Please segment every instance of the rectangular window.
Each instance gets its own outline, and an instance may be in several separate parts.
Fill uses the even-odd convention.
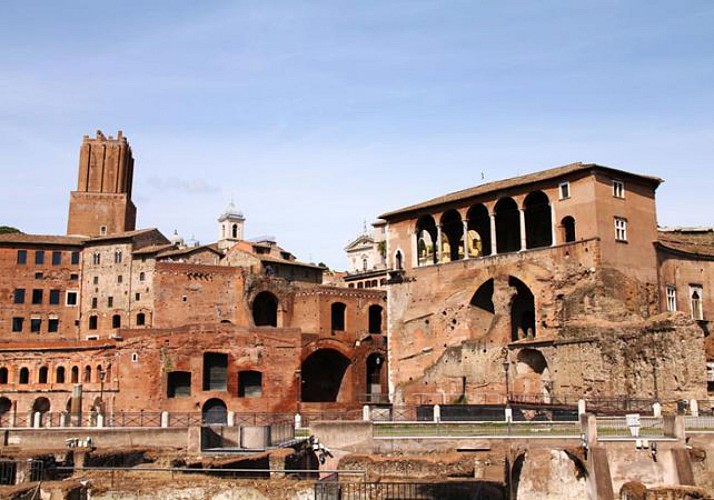
[[[23,328],[24,318],[20,317],[13,317],[12,320],[12,332],[22,332]]]
[[[123,281],[123,277],[122,275],[118,275],[117,278],[117,283],[121,284]]]
[[[93,255],[93,264],[95,265],[99,265],[101,262],[101,254],[98,252],[94,252]]]
[[[227,374],[228,358],[227,354],[221,353],[209,353],[204,353],[203,380],[203,390],[218,391],[225,391],[227,387]]]
[[[15,289],[14,292],[14,298],[13,302],[16,304],[24,304],[25,300],[25,289]]]
[[[96,309],[98,306],[98,301],[97,297],[93,297],[91,300],[91,307],[92,309]]]
[[[112,308],[113,306],[113,298],[111,295],[107,300],[107,306],[108,308]]]
[[[88,329],[91,330],[95,330],[97,329],[98,321],[98,317],[95,315],[91,315],[88,319]]]
[[[136,292],[138,293],[135,293],[135,300],[138,301],[142,298],[141,297],[140,293]]]
[[[42,250],[39,250],[35,251],[35,263],[36,265],[40,265],[44,264],[44,251]]]
[[[80,275],[73,273],[71,274],[70,275],[70,280],[74,281],[78,281]]]
[[[667,311],[677,311],[676,294],[676,288],[670,285],[666,287],[666,295]]]
[[[37,272],[34,274],[34,278],[37,280],[39,280],[43,279],[44,276],[42,272]]]
[[[71,264],[74,265],[78,265],[80,260],[80,252],[78,251],[73,251],[71,254]]]
[[[561,200],[570,198],[570,186],[569,182],[564,182],[559,184],[559,197]]]
[[[18,250],[17,255],[17,264],[26,264],[27,260],[27,251],[25,250]]]
[[[48,332],[53,333],[59,332],[58,331],[59,320],[55,318],[52,318],[48,320]]]
[[[33,289],[32,292],[32,304],[42,304],[43,300],[43,290],[39,289]]]
[[[62,252],[60,251],[53,251],[52,254],[52,265],[60,265],[62,261]]]
[[[624,182],[616,180],[613,180],[613,196],[616,198],[624,199],[625,197],[625,187]]]
[[[30,324],[30,329],[31,333],[39,333],[41,329],[41,319],[36,318],[32,318]]]
[[[49,301],[50,305],[56,305],[60,304],[60,290],[59,290],[53,289],[55,290],[50,290]]]
[[[114,262],[117,263],[121,263],[122,261],[122,251],[120,250],[116,250],[114,254]]]
[[[238,375],[238,396],[248,398],[258,398],[262,396],[262,373],[257,371],[241,371]]]
[[[701,285],[690,285],[690,307],[691,315],[692,319],[697,320],[704,320],[703,307],[703,289]]]
[[[76,306],[77,304],[78,292],[74,291],[67,291],[66,298],[66,305],[69,306]]]
[[[174,372],[169,372],[167,379],[167,398],[188,397],[191,395],[191,372],[184,372],[176,371]]]
[[[627,220],[619,217],[615,217],[614,221],[615,231],[615,237],[616,241],[627,241]]]
[[[93,279],[93,283],[94,285],[98,285],[99,281],[99,280],[98,276],[94,276]]]

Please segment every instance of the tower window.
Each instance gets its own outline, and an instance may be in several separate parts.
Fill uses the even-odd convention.
[[[624,199],[625,197],[625,187],[624,182],[617,180],[613,180],[612,187],[613,185],[613,196],[616,198]]]
[[[27,260],[27,251],[25,250],[18,250],[17,255],[17,264],[26,264]]]
[[[559,199],[562,200],[570,198],[570,186],[569,182],[564,182],[559,184]]]
[[[20,317],[13,317],[12,320],[12,332],[22,332],[23,326],[24,318]]]
[[[94,252],[93,255],[93,264],[95,265],[99,265],[101,262],[101,256],[100,252]]]
[[[53,251],[52,254],[52,265],[60,265],[62,261],[62,252],[60,251]]]
[[[145,281],[145,272],[140,272],[139,275],[139,281]]]
[[[35,263],[36,265],[40,265],[44,264],[44,251],[42,250],[37,250],[35,253]]]
[[[120,250],[116,250],[114,254],[114,262],[117,263],[121,263],[122,261],[122,251]]]
[[[614,221],[615,233],[615,237],[616,241],[627,242],[627,220],[623,218],[619,217],[615,217]]]
[[[101,225],[100,228],[100,235],[104,236],[105,235],[107,234],[107,226],[105,225]]]
[[[24,304],[25,298],[25,289],[15,289],[14,291],[14,295],[13,302],[16,304]]]
[[[666,287],[666,293],[667,311],[677,311],[676,294],[676,287],[671,285]]]
[[[692,319],[697,320],[704,320],[702,298],[703,300],[703,291],[702,286],[698,285],[690,285],[690,299],[691,315]]]

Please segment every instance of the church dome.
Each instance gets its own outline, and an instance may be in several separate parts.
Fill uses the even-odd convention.
[[[227,207],[218,220],[221,221],[228,219],[244,219],[243,212],[237,208],[233,201],[231,200]]]

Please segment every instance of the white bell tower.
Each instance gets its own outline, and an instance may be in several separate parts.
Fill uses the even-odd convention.
[[[231,201],[222,215],[218,218],[219,228],[218,247],[222,250],[229,248],[239,241],[244,240],[244,228],[245,218],[242,212],[235,205],[233,201]]]

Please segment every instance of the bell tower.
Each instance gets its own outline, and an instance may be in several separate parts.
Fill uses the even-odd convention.
[[[242,212],[235,205],[232,200],[222,215],[218,218],[219,226],[219,232],[218,247],[222,250],[229,248],[239,241],[244,240],[244,228],[245,218]]]
[[[131,200],[134,160],[127,140],[119,130],[116,139],[111,136],[107,137],[98,129],[95,139],[84,135],[80,153],[77,191],[71,191],[70,198],[67,234],[73,235],[96,236],[109,235],[134,230],[136,222],[136,208]]]

